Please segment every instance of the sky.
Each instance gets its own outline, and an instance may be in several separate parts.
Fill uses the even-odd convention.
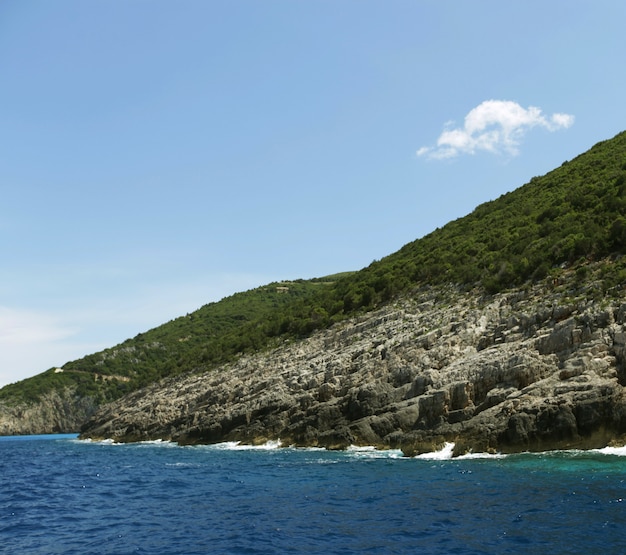
[[[0,5],[0,387],[108,347],[228,295],[275,281],[317,277],[361,268],[559,165],[626,128],[625,3],[621,0],[527,0],[518,2],[446,0],[183,0],[1,0]]]

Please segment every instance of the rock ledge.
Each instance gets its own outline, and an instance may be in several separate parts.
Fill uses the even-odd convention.
[[[101,408],[84,427],[82,437],[135,441],[162,438],[186,444],[238,441],[256,444],[280,438],[283,445],[312,446],[341,449],[353,444],[402,449],[407,456],[438,449],[446,442],[455,442],[455,455],[467,452],[540,450],[602,447],[610,443],[623,443],[626,430],[626,407],[624,362],[626,355],[626,306],[621,299],[593,301],[571,296],[571,291],[539,286],[486,298],[451,288],[428,288],[382,309],[332,327],[309,338],[205,372],[165,380]]]

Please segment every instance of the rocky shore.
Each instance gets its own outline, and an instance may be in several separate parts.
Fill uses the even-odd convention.
[[[576,290],[573,276],[570,283],[538,285],[493,296],[447,288],[426,288],[374,312],[338,324],[303,341],[285,344],[269,352],[239,358],[236,362],[206,372],[167,379],[101,408],[84,426],[81,437],[136,441],[161,438],[187,444],[239,441],[253,444],[280,439],[284,445],[313,446],[340,449],[353,444],[402,449],[406,456],[431,451],[450,441],[455,443],[455,454],[471,451],[512,451],[602,447],[611,443],[623,443],[626,430],[626,370],[626,300],[622,297],[597,299],[591,286],[585,291]]]

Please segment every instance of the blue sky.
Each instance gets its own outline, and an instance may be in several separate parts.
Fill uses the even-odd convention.
[[[2,0],[0,12],[0,386],[107,347],[227,295],[277,280],[315,277],[360,268],[568,160],[626,128],[626,73],[624,69],[626,3],[620,0],[488,1],[247,0],[229,1],[89,0]]]

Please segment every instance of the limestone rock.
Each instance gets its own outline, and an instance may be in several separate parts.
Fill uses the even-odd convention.
[[[10,405],[0,404],[0,435],[17,435],[48,434],[78,431],[87,419],[93,415],[97,408],[95,401],[90,398],[78,397],[73,390],[67,388],[60,391],[52,391],[44,394],[38,403]]]
[[[622,298],[600,304],[571,298],[566,291],[555,291],[538,284],[534,288],[486,297],[449,288],[427,288],[381,309],[330,328],[300,342],[286,344],[270,352],[241,357],[236,362],[201,373],[167,379],[101,408],[87,423],[81,436],[131,441],[161,438],[188,444],[236,440],[253,443],[279,439],[285,444],[344,448],[351,444],[401,447],[406,454],[417,454],[453,440],[456,452],[495,450],[510,451],[602,446],[626,433],[626,399],[624,394],[626,351],[626,305]]]

